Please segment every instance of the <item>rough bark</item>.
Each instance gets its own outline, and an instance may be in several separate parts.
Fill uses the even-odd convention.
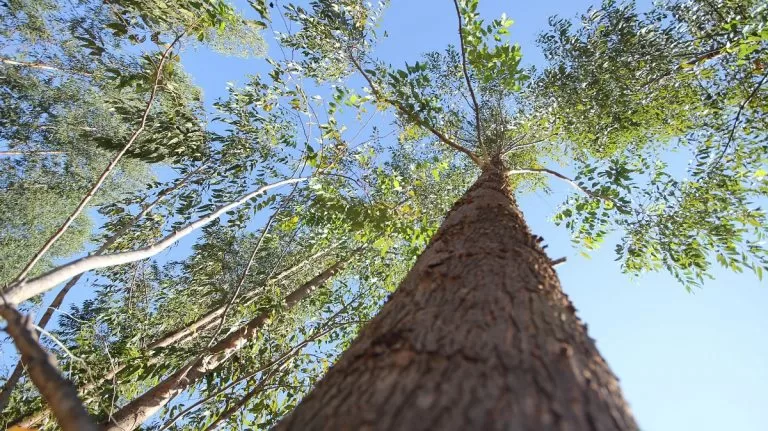
[[[486,167],[480,178],[454,206],[429,245],[390,300],[300,405],[275,428],[279,430],[520,430],[634,430],[638,429],[619,389],[617,378],[612,374],[563,291],[550,261],[529,230],[507,186],[503,165],[499,162]]]
[[[123,431],[136,429],[150,417],[158,411],[174,397],[189,387],[193,385],[228,359],[254,337],[265,323],[269,320],[271,312],[263,312],[241,327],[229,334],[201,355],[113,414],[109,423],[105,424],[105,430],[112,431]],[[333,265],[286,296],[285,308],[290,308],[326,282],[344,266],[341,261]],[[301,292],[300,297],[295,302],[297,292]],[[287,298],[293,298],[290,306],[287,302]]]
[[[30,378],[53,413],[63,431],[97,431],[97,428],[77,396],[77,392],[73,385],[59,374],[55,362],[55,358],[47,353],[37,341],[36,334],[30,317],[21,315],[15,308],[5,305],[0,305],[0,314],[7,322],[6,330],[13,340],[20,354],[22,362],[28,371]]]

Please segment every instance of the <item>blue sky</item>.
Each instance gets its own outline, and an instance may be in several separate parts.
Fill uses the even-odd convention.
[[[689,293],[667,274],[653,274],[634,280],[620,272],[610,243],[586,260],[571,244],[567,230],[554,226],[550,219],[556,208],[572,190],[562,184],[552,182],[553,194],[535,193],[521,197],[520,204],[533,231],[546,239],[551,257],[567,256],[569,261],[558,269],[564,289],[574,302],[602,353],[620,379],[625,395],[644,431],[722,430],[765,431],[764,409],[768,402],[768,344],[765,340],[768,327],[768,289],[751,274],[735,274],[722,270],[716,271],[716,280],[707,283],[702,289]],[[374,55],[396,66],[415,61],[422,52],[442,49],[449,43],[457,43],[456,17],[451,0],[394,0],[384,16],[383,25],[390,35],[378,45]],[[536,35],[546,27],[548,17],[555,14],[572,18],[596,2],[584,0],[540,0],[533,2],[481,0],[479,8],[486,18],[495,18],[505,11],[514,21],[512,39],[522,45],[525,64],[542,64],[543,58],[535,43]],[[265,70],[263,59],[218,58],[212,63],[210,53],[201,49],[187,54],[185,65],[197,84],[202,86],[209,101],[223,95],[227,81],[245,83],[245,75]],[[269,52],[277,53],[272,45]]]

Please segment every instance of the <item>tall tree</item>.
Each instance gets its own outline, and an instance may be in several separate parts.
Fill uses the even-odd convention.
[[[311,10],[289,9],[289,16],[330,39],[314,43],[334,47],[320,52],[362,74],[375,101],[393,108],[404,122],[429,131],[433,139],[467,157],[481,170],[479,179],[454,206],[395,294],[322,380],[277,429],[365,428],[370,429],[558,429],[626,430],[638,429],[613,376],[560,288],[551,262],[528,230],[511,193],[523,184],[508,175],[546,174],[567,181],[585,195],[571,200],[559,215],[589,249],[599,244],[611,225],[625,228],[631,241],[617,249],[629,273],[664,267],[689,287],[701,281],[714,254],[725,266],[752,268],[760,277],[766,262],[758,243],[764,237],[765,215],[748,198],[764,194],[752,179],[729,180],[712,170],[732,169],[753,176],[765,163],[762,132],[741,131],[740,122],[751,102],[750,118],[760,122],[762,108],[751,100],[759,94],[765,78],[760,72],[767,39],[757,21],[766,9],[750,2],[739,2],[739,12],[717,17],[717,6],[701,6],[696,2],[671,2],[641,16],[631,6],[608,1],[585,17],[586,26],[572,34],[567,21],[552,21],[556,29],[542,38],[553,66],[540,75],[531,70],[532,84],[519,68],[519,48],[502,41],[511,22],[505,16],[486,25],[477,14],[478,0],[455,1],[460,46],[397,71],[371,61],[362,49],[374,41],[364,25],[365,7],[353,1],[332,5],[313,1]],[[683,145],[702,135],[723,143],[718,155],[691,167],[697,178],[693,185],[678,181],[648,159],[683,139]],[[542,165],[546,157],[575,159],[581,167],[576,181]],[[738,61],[720,63],[710,72],[690,74],[688,70],[730,51]],[[640,177],[650,171],[650,205],[637,205]],[[700,55],[695,52],[703,46],[718,45],[710,30],[724,27],[733,39]],[[717,109],[690,106],[700,100],[716,100]],[[678,206],[659,212],[659,203],[677,199]],[[742,77],[738,85],[720,80],[731,73]],[[730,127],[714,128],[735,111]],[[299,35],[292,41],[319,52]],[[735,136],[743,136],[742,147],[730,148]],[[741,93],[735,105],[728,95]]]

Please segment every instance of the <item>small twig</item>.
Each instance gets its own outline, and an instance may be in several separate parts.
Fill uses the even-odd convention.
[[[716,162],[712,163],[708,169],[708,171],[718,165],[727,152],[733,140],[737,126],[738,126],[740,117],[742,114],[744,109],[749,101],[756,96],[768,76],[768,71],[763,75],[758,83],[744,101],[740,105],[730,131],[728,140],[725,145]]]

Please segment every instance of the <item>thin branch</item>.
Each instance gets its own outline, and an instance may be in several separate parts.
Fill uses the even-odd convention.
[[[143,206],[139,212],[117,231],[106,240],[92,255],[101,255],[139,221],[143,218],[166,197],[170,194],[184,186],[189,180],[207,166],[209,162],[205,162],[177,182],[173,185],[161,190],[153,201]],[[40,328],[45,328],[50,320],[54,312],[60,307],[69,291],[77,284],[83,274],[79,274],[71,279],[65,285],[59,292],[45,311],[36,325]],[[23,374],[23,367],[21,362],[18,362],[0,392],[0,412],[4,409],[8,402],[13,390]]]
[[[236,200],[222,206],[205,216],[168,235],[155,243],[151,245],[131,251],[102,255],[87,256],[56,268],[34,279],[13,283],[3,292],[8,302],[13,304],[17,304],[49,290],[67,279],[91,270],[125,264],[149,258],[158,254],[172,245],[176,242],[231,210],[260,195],[271,189],[286,185],[307,181],[309,177],[299,177],[280,181],[260,187],[256,190],[242,196]]]
[[[170,54],[175,44],[180,40],[184,33],[181,33],[171,42],[161,56],[157,69],[154,83],[144,110],[139,127],[134,132],[126,144],[113,158],[92,187],[81,200],[75,209],[58,229],[39,250],[27,264],[15,280],[17,282],[24,280],[31,270],[39,261],[43,256],[64,233],[85,208],[106,180],[109,175],[145,128],[149,115],[152,106],[156,97],[162,74],[163,66]]]
[[[736,129],[739,125],[739,121],[744,109],[751,99],[755,97],[768,77],[768,71],[763,75],[758,83],[744,101],[740,105],[732,126],[730,131],[728,140],[725,145],[716,162],[715,162],[707,169],[709,170],[718,165],[727,152],[733,140]]]
[[[70,382],[63,378],[56,368],[55,359],[44,350],[37,340],[31,318],[23,315],[13,307],[6,304],[0,306],[0,314],[7,322],[6,330],[13,340],[27,369],[31,379],[52,411],[63,431],[98,431],[97,427],[78,398],[76,389]]]
[[[236,301],[241,290],[264,240],[269,230],[279,214],[292,197],[298,188],[297,182],[287,197],[283,200],[279,206],[269,218],[265,224],[250,256],[245,268],[231,297],[227,303],[222,313],[217,326],[207,346],[209,348],[214,344],[226,320],[227,315],[230,309]]]
[[[0,151],[0,157],[26,156],[36,156],[57,155],[63,155],[67,153],[63,151]]]
[[[458,0],[454,0],[454,3],[458,20],[458,28],[460,39],[460,49],[462,60],[462,70],[472,101],[475,115],[477,136],[478,147],[482,148],[482,133],[480,117],[480,108],[471,81],[467,66],[465,42],[464,38],[463,29],[462,17],[458,2]]]
[[[353,55],[350,56],[351,61],[356,69],[364,78],[367,82],[376,98],[381,101],[391,105],[412,121],[418,125],[425,128],[435,135],[442,142],[460,152],[466,154],[480,168],[483,164],[482,160],[470,150],[456,143],[450,139],[441,132],[423,120],[416,114],[411,112],[406,109],[397,101],[390,99],[383,95],[373,82],[369,75],[364,71],[359,62],[355,59]]]

